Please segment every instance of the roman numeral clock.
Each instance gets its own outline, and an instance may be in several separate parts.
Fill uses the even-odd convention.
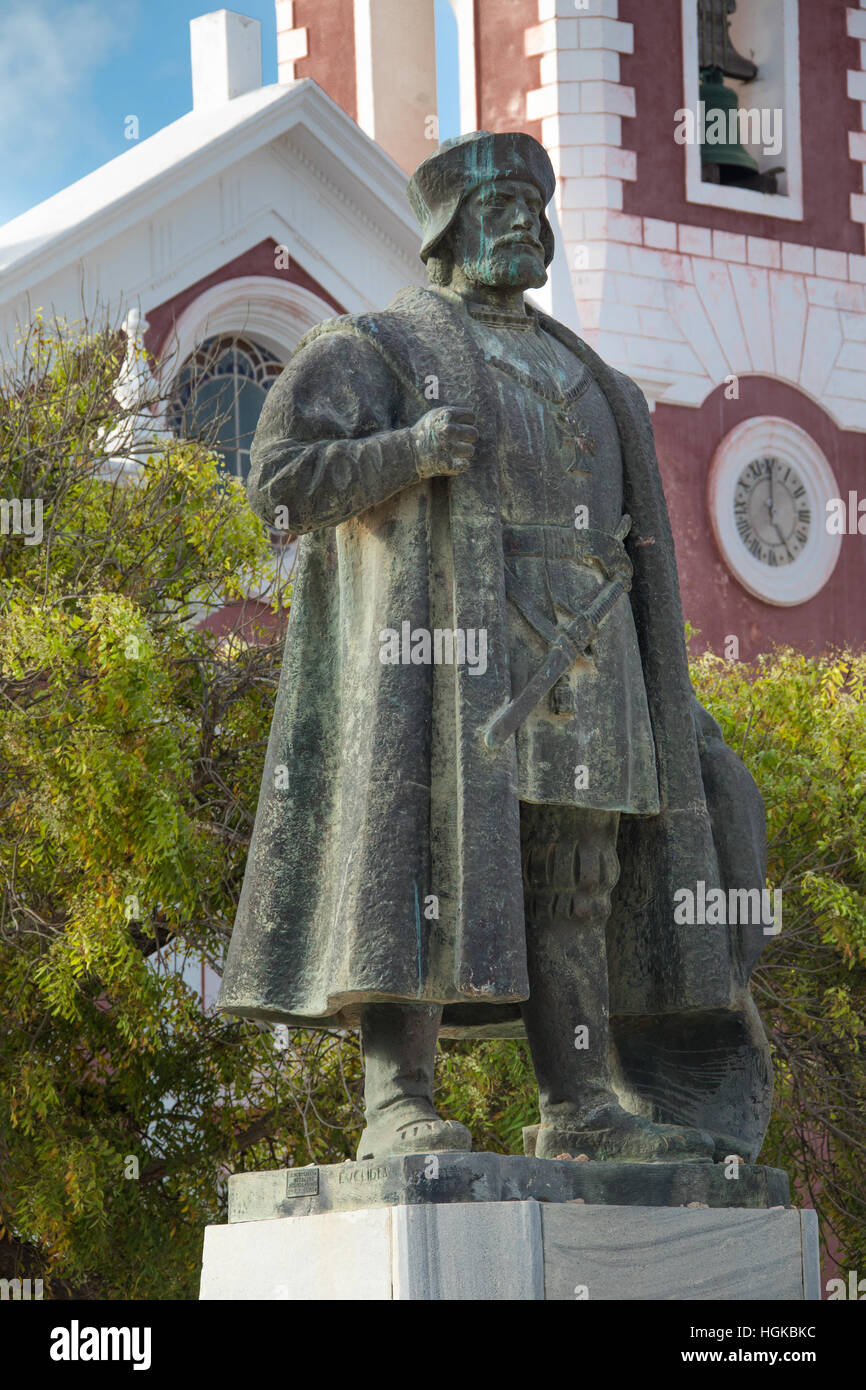
[[[738,533],[752,556],[770,566],[793,564],[807,543],[812,519],[806,488],[793,466],[776,456],[765,456],[752,460],[742,471],[735,486],[734,511]]]
[[[715,539],[727,567],[746,591],[769,604],[789,607],[812,599],[828,581],[838,558],[841,537],[826,532],[826,502],[839,495],[836,480],[822,451],[808,434],[790,421],[769,416],[745,421],[724,438],[713,459],[709,473],[708,506]]]

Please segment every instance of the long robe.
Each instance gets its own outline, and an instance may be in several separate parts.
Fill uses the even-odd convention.
[[[486,747],[483,731],[513,695],[507,658],[506,607],[497,466],[498,424],[486,364],[455,306],[434,290],[409,288],[385,311],[330,320],[308,334],[268,396],[254,441],[248,493],[261,519],[301,532],[300,561],[256,820],[218,1007],[225,1013],[317,1027],[354,1026],[366,1001],[442,1002],[445,1033],[519,1036],[519,1001],[528,995],[514,739],[497,751]],[[677,925],[674,892],[690,886],[764,888],[763,814],[755,784],[695,699],[689,678],[674,550],[646,403],[636,383],[608,366],[571,331],[543,315],[542,324],[586,364],[605,393],[621,435],[625,510],[634,518],[626,546],[635,569],[631,595],[656,749],[661,809],[657,817],[622,817],[619,845],[622,872],[607,930],[612,1016],[645,1059],[651,1034],[679,1047],[682,1021],[705,1019],[710,1032],[731,1023],[734,1053],[750,1052],[749,1076],[765,1071],[765,1047],[748,993],[748,975],[762,941],[759,929]],[[381,631],[407,621],[416,628],[486,629],[488,657],[483,677],[457,665],[384,665],[379,659]],[[472,465],[458,476],[420,480],[410,426],[428,410],[446,403],[474,409],[480,434]]]

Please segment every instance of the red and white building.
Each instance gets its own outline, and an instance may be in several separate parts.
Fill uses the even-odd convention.
[[[748,658],[780,641],[811,648],[866,640],[864,538],[857,528],[861,498],[866,532],[866,0],[739,0],[729,18],[732,44],[758,68],[754,81],[727,80],[742,107],[760,114],[745,143],[761,171],[780,168],[774,191],[702,180],[702,149],[695,139],[678,142],[687,111],[699,119],[702,0],[451,0],[457,23],[461,129],[526,129],[546,145],[559,176],[553,219],[559,245],[550,283],[537,299],[640,383],[652,406],[658,451],[675,535],[686,614],[713,651]],[[185,379],[205,344],[215,373],[234,382],[236,448],[227,449],[227,465],[243,473],[249,436],[269,382],[304,332],[323,317],[386,305],[400,285],[423,282],[418,233],[405,199],[406,176],[436,145],[434,0],[276,0],[279,81],[262,87],[258,22],[223,10],[192,22],[192,112],[0,230],[0,341],[38,305],[74,319],[86,307],[139,308],[148,325],[143,341],[178,389],[162,424],[182,422]]]

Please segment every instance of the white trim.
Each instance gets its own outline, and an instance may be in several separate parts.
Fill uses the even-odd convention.
[[[309,55],[309,26],[295,26],[292,0],[275,0],[276,35],[278,84],[287,84],[296,80],[295,63]]]
[[[478,128],[478,98],[476,82],[475,21],[475,0],[448,0],[456,18],[458,33],[458,62],[460,129],[461,134],[470,133]]]
[[[738,581],[749,593],[769,604],[782,607],[799,605],[815,597],[830,579],[839,557],[842,537],[828,534],[826,527],[826,502],[841,494],[828,460],[810,435],[787,419],[766,416],[747,419],[729,433],[716,450],[709,472],[707,502],[713,533],[726,564]],[[736,528],[733,506],[734,487],[743,467],[762,454],[773,454],[791,463],[804,483],[812,516],[808,539],[793,563],[775,570],[755,559],[744,545]]]
[[[670,372],[655,371],[653,368],[639,367],[631,370],[628,374],[631,378],[640,388],[646,400],[650,412],[654,414],[658,400],[663,400],[665,393],[673,383]]]
[[[335,316],[334,308],[312,292],[296,284],[265,276],[244,276],[227,280],[210,287],[195,299],[178,317],[174,330],[159,352],[159,373],[174,375],[202,342],[210,337],[228,333],[246,335],[285,362],[306,332],[323,320]]]
[[[356,88],[357,122],[360,127],[371,139],[375,139],[375,103],[371,0],[354,0],[354,51]]]
[[[785,94],[784,121],[786,175],[788,183],[788,195],[765,194],[751,190],[704,183],[701,176],[700,148],[698,144],[685,144],[686,202],[789,220],[803,221],[803,175],[802,170],[798,0],[781,0],[783,7],[783,51]],[[699,98],[699,59],[697,13],[697,0],[681,0],[684,91],[684,107],[696,112]]]
[[[861,193],[852,192],[850,196],[850,216],[852,221],[863,224],[866,237],[866,133],[866,104],[859,100],[857,108],[861,120],[849,134],[849,158],[861,164]],[[848,7],[846,11],[846,31],[849,37],[859,40],[860,68],[847,70],[847,93],[856,100],[854,93],[858,87],[862,88],[866,66],[866,13]]]

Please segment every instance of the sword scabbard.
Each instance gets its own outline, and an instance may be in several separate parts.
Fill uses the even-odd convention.
[[[499,749],[520,726],[529,714],[579,656],[587,650],[595,639],[602,624],[612,611],[620,597],[631,588],[629,578],[619,576],[600,589],[585,613],[561,631],[552,645],[542,666],[537,669],[523,690],[489,726],[485,734],[485,744],[492,749]]]

